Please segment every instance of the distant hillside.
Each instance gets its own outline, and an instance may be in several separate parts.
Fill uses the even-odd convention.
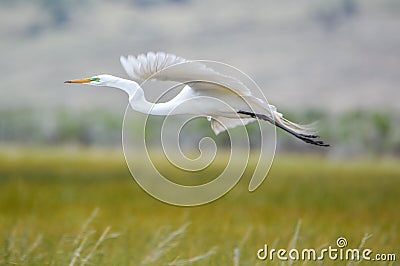
[[[370,0],[347,0],[267,1],[261,0],[248,2],[242,1],[181,0],[159,1],[130,0],[110,1],[73,1],[57,0],[15,1],[1,0],[0,5],[0,49],[1,53],[0,70],[1,75],[0,100],[1,109],[16,108],[20,106],[50,110],[56,107],[70,107],[76,110],[88,110],[99,108],[123,112],[127,99],[119,91],[104,88],[68,87],[62,83],[66,79],[105,73],[126,76],[119,64],[119,55],[124,54],[136,54],[152,50],[168,51],[192,59],[213,59],[234,65],[254,78],[263,89],[270,102],[291,110],[308,108],[323,109],[329,112],[339,112],[356,109],[389,110],[400,110],[399,98],[400,94],[400,2],[393,0],[374,1]]]

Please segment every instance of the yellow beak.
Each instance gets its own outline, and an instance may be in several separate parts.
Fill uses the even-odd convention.
[[[63,82],[66,83],[79,83],[83,84],[85,83],[89,83],[92,81],[89,79],[81,79],[77,80],[70,80]]]

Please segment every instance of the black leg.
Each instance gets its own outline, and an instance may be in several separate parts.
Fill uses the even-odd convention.
[[[255,118],[263,120],[268,122],[276,126],[298,138],[307,143],[319,146],[327,147],[331,145],[323,143],[323,141],[319,140],[313,140],[313,138],[317,138],[320,136],[316,135],[310,135],[298,133],[288,128],[283,125],[276,122],[276,121],[269,117],[265,115],[261,114],[256,114],[251,112],[243,111],[240,110],[236,113],[247,115],[253,118]]]

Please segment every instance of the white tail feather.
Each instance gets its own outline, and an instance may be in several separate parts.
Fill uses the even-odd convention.
[[[289,129],[299,134],[306,135],[315,135],[318,133],[315,128],[316,121],[310,124],[301,125],[290,121],[285,118],[284,118],[282,114],[276,111],[274,111],[274,118],[276,122]]]

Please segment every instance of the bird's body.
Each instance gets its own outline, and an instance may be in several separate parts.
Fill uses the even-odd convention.
[[[298,138],[308,143],[320,146],[330,146],[314,138],[318,138],[309,127],[296,124],[287,120],[277,111],[276,107],[252,95],[251,91],[240,81],[232,77],[217,72],[200,62],[187,60],[177,56],[160,52],[156,53],[150,53],[146,55],[142,54],[136,57],[130,56],[121,58],[121,63],[128,74],[134,81],[108,75],[99,75],[87,79],[66,81],[66,83],[83,83],[98,86],[106,86],[121,89],[128,94],[130,104],[134,110],[151,115],[172,115],[187,114],[207,117],[211,122],[211,127],[216,134],[239,125],[245,125],[258,119],[265,120],[284,130]],[[185,84],[182,90],[174,98],[167,102],[153,103],[146,100],[143,89],[138,83],[147,79],[154,79],[168,81],[173,81]]]

